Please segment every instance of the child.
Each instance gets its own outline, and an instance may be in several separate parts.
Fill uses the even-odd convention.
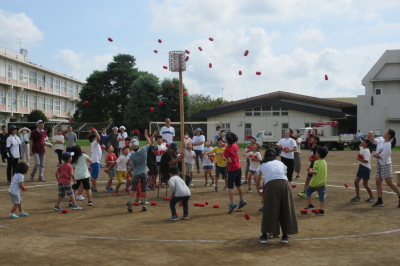
[[[72,188],[75,195],[76,190],[79,189],[79,188],[82,183],[83,188],[86,192],[87,198],[88,196],[88,206],[93,206],[93,205],[90,188],[90,183],[89,178],[90,176],[86,162],[91,163],[92,163],[92,161],[87,154],[83,153],[80,146],[76,145],[71,148],[71,150],[73,154],[72,158],[72,162],[71,162],[75,172],[75,178],[76,182],[77,183],[72,186]],[[72,206],[72,202],[70,200],[70,206]]]
[[[94,195],[97,196],[101,196],[98,194],[97,187],[97,180],[99,176],[100,166],[102,155],[100,144],[101,139],[96,129],[92,128],[91,129],[93,132],[88,138],[91,143],[91,149],[92,155],[91,160],[92,158],[92,162],[90,165],[91,169],[91,173],[92,179],[91,177],[92,186],[91,190]]]
[[[245,180],[242,184],[249,184],[247,183],[252,181],[248,181],[249,170],[250,166],[250,160],[248,157],[246,160]],[[256,136],[252,136],[250,139],[250,143],[251,144],[247,145],[245,153],[249,152],[251,148],[256,142],[257,141],[257,137]],[[255,179],[254,182],[256,182]],[[254,184],[255,186],[255,183]]]
[[[320,139],[319,140],[319,136],[315,135],[310,135],[311,152],[310,159],[309,157],[310,164],[309,168],[313,169],[314,163],[317,159],[316,158],[312,159],[311,156],[315,155],[319,147],[317,145]],[[301,197],[306,197],[306,192],[305,194],[306,189],[308,186],[313,175],[308,173],[305,182],[304,190],[297,195]]]
[[[192,140],[189,136],[189,134],[190,133],[186,132],[185,131],[184,140],[186,147],[188,143],[191,142],[192,142]]]
[[[128,173],[133,169],[132,185],[130,191],[129,200],[127,204],[127,208],[128,212],[132,212],[132,201],[139,181],[141,181],[142,190],[143,194],[142,211],[147,211],[147,186],[148,182],[147,171],[147,157],[146,159],[147,152],[151,143],[151,141],[148,136],[148,131],[146,128],[144,135],[148,143],[143,148],[139,150],[140,146],[138,139],[131,139],[130,146],[134,152],[129,156],[130,166]]]
[[[74,210],[78,210],[83,209],[76,204],[71,184],[71,177],[74,181],[74,185],[76,182],[73,168],[71,164],[74,153],[66,152],[62,154],[62,159],[64,163],[58,167],[55,175],[58,183],[59,195],[58,193],[57,203],[54,208],[54,210],[60,211],[64,210],[60,206],[61,199],[65,197],[65,194],[70,197],[70,199],[73,205],[72,208]]]
[[[212,150],[211,144],[212,146],[212,142],[211,140],[207,140],[206,142],[206,146],[202,151],[203,162],[203,166],[204,172],[205,182],[204,186],[208,186],[208,174],[212,180],[211,186],[215,186],[214,178],[212,174],[213,164],[210,159],[210,157],[206,154]]]
[[[248,203],[243,199],[243,192],[241,186],[241,181],[242,171],[241,166],[239,161],[238,152],[239,147],[236,143],[239,138],[232,132],[227,132],[226,135],[226,140],[229,145],[225,148],[224,155],[228,164],[228,182],[229,198],[230,202],[229,209],[228,213],[232,213],[232,212],[237,206],[237,204],[233,202],[234,186],[236,186],[240,199],[238,209],[240,209]]]
[[[311,197],[313,192],[317,191],[319,196],[320,205],[320,209],[314,215],[321,216],[325,215],[324,209],[325,203],[325,196],[326,190],[325,186],[327,181],[327,165],[324,159],[328,155],[328,150],[324,147],[319,147],[316,154],[317,159],[314,163],[313,169],[309,168],[308,173],[313,175],[313,176],[306,190],[307,199],[309,205],[304,210],[313,210],[314,206],[312,203]]]
[[[387,129],[383,135],[383,139],[375,140],[374,137],[373,132],[369,132],[369,140],[373,143],[377,144],[376,151],[373,158],[377,159],[376,174],[376,180],[378,200],[372,207],[380,207],[384,206],[382,199],[383,189],[382,190],[382,183],[384,178],[386,183],[396,193],[399,198],[399,203],[398,208],[400,208],[400,191],[398,187],[394,184],[392,179],[393,175],[391,155],[392,150],[396,144],[395,131],[391,129]]]
[[[158,149],[154,144],[155,140],[156,132],[150,136],[151,144],[148,151],[147,156],[147,168],[149,169],[148,176],[148,185],[150,190],[155,190],[154,183],[154,181],[156,181],[158,173],[157,161],[157,157],[155,153],[159,150]]]
[[[129,194],[129,188],[131,184],[131,178],[126,174],[128,173],[127,168],[127,164],[129,160],[128,154],[129,154],[129,146],[125,146],[121,148],[121,153],[120,157],[116,160],[117,165],[116,170],[116,175],[118,182],[118,183],[115,190],[113,194],[116,196],[119,196],[119,189],[122,183],[123,183],[123,179],[127,180],[126,185],[125,192]]]
[[[368,193],[370,197],[370,198],[364,201],[369,202],[373,202],[375,201],[373,195],[373,194],[368,184],[370,177],[371,170],[370,161],[371,156],[369,148],[371,142],[367,139],[363,139],[363,140],[360,145],[360,153],[363,157],[363,159],[357,158],[359,162],[359,166],[357,174],[355,179],[354,182],[356,190],[356,197],[352,199],[351,198],[351,202],[357,202],[361,201],[359,190],[359,183],[361,179],[363,180],[363,184]]]
[[[244,152],[244,157],[246,157],[249,161],[250,159],[249,173],[247,182],[249,187],[247,191],[247,193],[248,193],[252,192],[251,185],[251,177],[253,176],[255,180],[256,178],[257,170],[259,166],[262,159],[262,157],[259,151],[260,147],[260,145],[256,143],[251,147],[254,149],[247,149],[245,153]]]
[[[166,144],[164,143],[161,135],[159,135],[156,137],[157,147],[158,151],[166,151]],[[158,171],[158,173],[160,173],[160,169],[161,155],[157,155],[156,158],[157,165]],[[154,184],[156,184],[156,179],[153,180]],[[164,187],[163,183],[160,183],[161,186]]]
[[[192,177],[193,179],[193,172],[194,160],[196,156],[194,151],[193,150],[193,146],[191,142],[188,142],[186,147],[187,149],[185,157],[185,166],[186,174],[189,174],[190,176],[190,186],[193,186]]]
[[[218,184],[219,177],[221,174],[222,179],[225,180],[225,185],[224,190],[228,189],[227,183],[228,185],[227,172],[227,166],[226,168],[227,163],[224,157],[223,156],[225,149],[225,143],[223,138],[218,138],[217,140],[217,144],[218,146],[212,149],[208,154],[210,157],[213,153],[215,158],[216,163],[215,174],[215,187],[214,191],[219,193]]]
[[[112,183],[113,179],[115,176],[115,167],[117,159],[117,158],[114,152],[114,148],[112,145],[108,145],[107,147],[106,145],[106,150],[108,153],[105,160],[106,165],[108,172],[108,174],[107,172],[109,178],[106,186],[105,189],[107,192],[111,192],[115,190],[116,189],[112,188]]]
[[[22,161],[20,162],[19,162],[16,168],[14,176],[13,176],[9,190],[9,192],[13,206],[9,215],[10,218],[18,218],[20,217],[15,214],[16,209],[18,208],[21,217],[29,216],[29,214],[24,212],[22,208],[22,199],[20,195],[20,190],[25,191],[28,189],[23,186],[24,179],[23,175],[27,173],[29,166],[26,162]]]
[[[188,213],[188,201],[191,195],[189,187],[185,183],[185,182],[179,175],[179,169],[175,166],[171,166],[169,169],[170,180],[169,178],[170,186],[170,192],[171,198],[170,203],[170,207],[172,215],[168,220],[174,221],[178,221],[178,215],[176,214],[176,210],[175,206],[177,202],[182,202],[183,208],[183,220],[189,220]]]

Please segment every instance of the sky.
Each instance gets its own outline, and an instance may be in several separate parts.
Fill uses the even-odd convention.
[[[189,59],[183,81],[189,93],[197,93],[234,101],[276,91],[283,91],[318,97],[354,97],[364,94],[364,88],[361,84],[361,80],[386,50],[400,49],[400,0],[339,0],[331,1],[309,0],[287,0],[283,1],[267,0],[212,0],[120,1],[86,0],[75,1],[14,0],[0,2],[0,46],[19,52],[16,38],[23,38],[23,48],[27,49],[30,61],[56,71],[84,80],[95,70],[103,70],[117,53],[127,53],[135,56],[138,70],[151,72],[161,79],[178,77],[178,74],[162,68],[168,65],[168,51],[190,50]],[[249,50],[248,56],[244,57],[245,50]],[[324,78],[325,74],[330,78],[327,82]],[[215,38],[213,42],[209,41],[209,37]],[[110,36],[114,42],[107,41]]]

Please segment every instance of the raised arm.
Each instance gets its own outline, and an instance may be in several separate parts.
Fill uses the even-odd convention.
[[[369,141],[370,139],[371,143],[374,143],[375,145],[375,141],[373,131],[369,131],[368,135],[369,137]]]

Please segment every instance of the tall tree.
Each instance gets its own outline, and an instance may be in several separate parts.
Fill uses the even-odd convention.
[[[45,121],[45,125],[44,128],[48,134],[52,131],[52,127],[50,124],[46,124],[49,121],[46,115],[40,110],[33,110],[32,112],[28,114],[27,119],[28,122],[36,122],[39,120],[43,120],[44,123]],[[32,126],[32,124],[27,127],[31,130],[37,129],[36,128],[38,127],[34,124]]]
[[[158,121],[164,121],[167,117],[171,119],[171,121],[176,122],[180,122],[180,110],[179,87],[179,79],[175,78],[171,79],[165,78],[161,83],[161,93],[159,99],[163,102],[162,106],[158,106]],[[189,106],[190,104],[188,99],[188,95],[184,97],[184,105],[185,121],[190,117],[188,111],[189,113]],[[170,83],[173,83],[173,88],[170,88]],[[183,84],[183,89],[186,93],[187,91]]]
[[[124,118],[124,122],[129,128],[134,129],[139,129],[142,133],[148,126],[150,121],[155,121],[159,112],[158,104],[160,91],[160,85],[158,79],[155,75],[152,74],[142,73],[132,84],[128,92],[129,98],[129,102],[125,106]],[[150,107],[153,107],[155,111],[150,113]]]

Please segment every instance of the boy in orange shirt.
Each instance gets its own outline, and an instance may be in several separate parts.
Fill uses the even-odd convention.
[[[112,183],[113,179],[115,176],[115,167],[117,159],[117,158],[114,152],[114,148],[112,145],[108,145],[106,148],[106,150],[108,153],[105,160],[108,172],[109,179],[105,188],[105,189],[107,192],[111,192],[115,190],[116,189],[112,188]]]

